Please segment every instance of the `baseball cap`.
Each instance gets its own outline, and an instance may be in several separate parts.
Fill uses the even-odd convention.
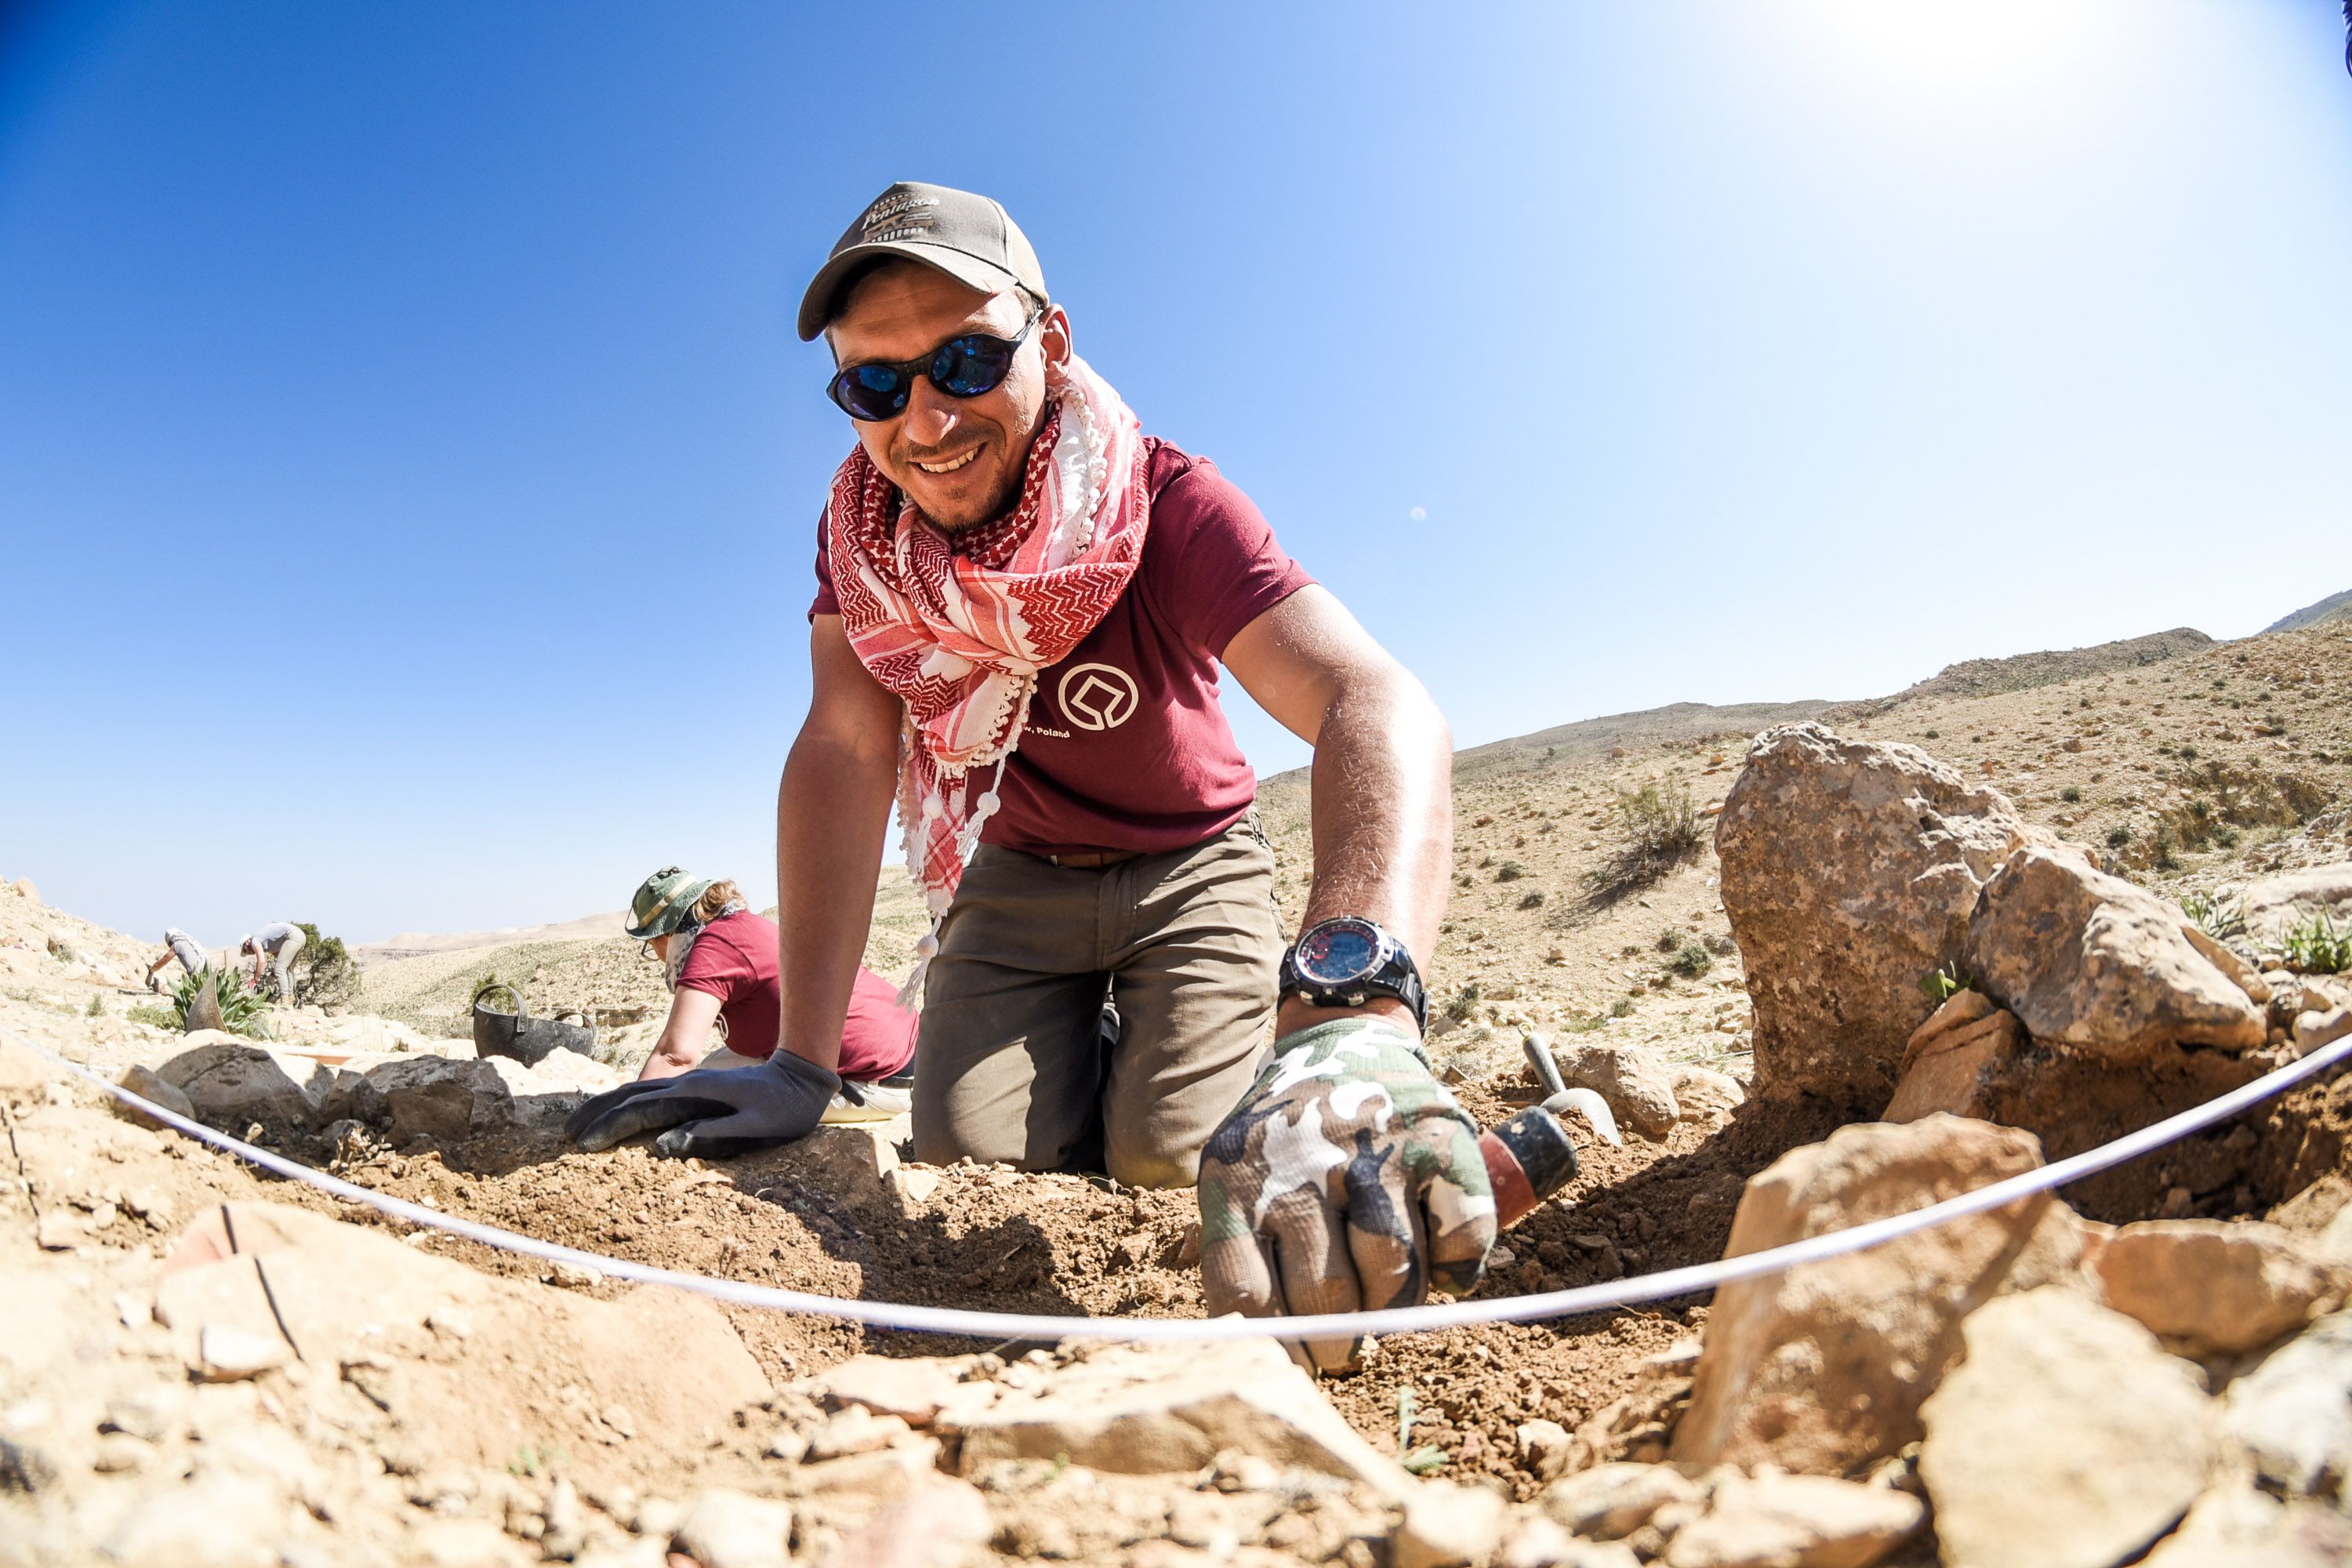
[[[798,312],[798,334],[803,342],[817,338],[832,318],[840,291],[859,269],[877,259],[897,257],[929,266],[971,287],[992,294],[1019,285],[1042,304],[1049,299],[1034,249],[1001,204],[991,198],[946,186],[899,181],[873,200],[842,235],[804,292]]]

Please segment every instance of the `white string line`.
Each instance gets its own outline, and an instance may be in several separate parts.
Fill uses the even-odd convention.
[[[452,1234],[493,1248],[596,1270],[610,1277],[688,1290],[732,1304],[853,1321],[871,1328],[981,1338],[1216,1341],[1248,1338],[1335,1339],[1574,1316],[1714,1289],[1725,1284],[1856,1252],[2050,1190],[2140,1156],[2234,1115],[2352,1057],[2350,1036],[2245,1085],[2111,1142],[1924,1207],[1747,1255],[1601,1283],[1517,1297],[1265,1320],[1233,1316],[1204,1320],[1061,1316],[859,1301],[667,1269],[574,1248],[440,1213],[334,1177],[172,1112],[2,1026],[2,1034],[154,1120],[269,1171],[415,1225]]]

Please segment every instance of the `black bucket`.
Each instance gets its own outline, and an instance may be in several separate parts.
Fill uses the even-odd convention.
[[[505,1057],[528,1066],[536,1065],[556,1049],[569,1049],[583,1056],[593,1056],[596,1030],[585,1018],[578,1026],[554,1018],[532,1018],[519,989],[502,982],[490,982],[477,989],[471,1003],[473,1040],[478,1057]],[[495,992],[505,992],[514,1003],[513,1012],[501,1012],[484,1005],[484,997]]]

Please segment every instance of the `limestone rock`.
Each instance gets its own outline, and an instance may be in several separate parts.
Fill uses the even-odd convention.
[[[2322,1265],[2318,1247],[2274,1225],[2193,1220],[2152,1221],[2122,1226],[2105,1239],[2094,1262],[2105,1304],[2145,1325],[2177,1353],[2197,1359],[2244,1353],[2302,1327],[2325,1304],[2341,1299],[2344,1286],[2335,1271]]]
[[[1740,948],[1754,1010],[1755,1089],[1762,1093],[1804,1092],[1873,1111],[1895,1090],[1903,1045],[1933,1007],[1919,987],[1924,977],[1957,958],[1980,886],[2028,837],[2027,826],[1998,791],[1969,786],[1952,768],[1915,747],[1847,739],[1811,722],[1769,729],[1759,737],[1728,795],[1717,826],[1722,901]]]
[[[989,1541],[994,1527],[984,1496],[969,1483],[945,1477],[932,1477],[908,1496],[887,1505],[824,1559],[825,1568],[942,1568],[966,1560]]]
[[[711,1489],[693,1500],[674,1535],[672,1545],[705,1568],[788,1568],[792,1511],[790,1506],[725,1489]]]
[[[1882,1119],[1890,1122],[1908,1122],[1937,1111],[1982,1118],[1987,1109],[1983,1091],[1988,1076],[2015,1057],[2024,1039],[2017,1016],[1973,988],[1955,994],[1909,1037],[1902,1060],[1900,1083]]]
[[[2307,1055],[2352,1033],[2352,1007],[2338,1006],[2326,1012],[2305,1012],[2297,1016],[2293,1037],[2297,1057]]]
[[[992,1395],[986,1384],[961,1381],[971,1358],[891,1357],[864,1353],[823,1371],[814,1381],[827,1400],[838,1407],[859,1407],[878,1415],[895,1415],[914,1427],[930,1427],[942,1410],[960,1405],[985,1404]]]
[[[1424,1483],[1406,1497],[1402,1513],[1391,1536],[1389,1560],[1391,1568],[1456,1568],[1486,1561],[1499,1542],[1506,1523],[1507,1503],[1500,1494],[1483,1487],[1457,1485],[1442,1480]]]
[[[912,1135],[911,1117],[903,1115],[885,1122],[822,1125],[806,1137],[778,1148],[748,1155],[735,1163],[738,1182],[752,1187],[766,1180],[780,1179],[824,1194],[857,1211],[895,1215],[901,1212],[901,1199],[887,1179],[901,1167],[897,1147]]]
[[[1505,1541],[1495,1556],[1496,1568],[1640,1568],[1640,1560],[1630,1547],[1620,1542],[1594,1542],[1575,1537],[1549,1519],[1538,1515],[1525,1518]]]
[[[199,1331],[199,1353],[196,1370],[205,1380],[213,1382],[234,1381],[253,1377],[281,1365],[289,1359],[290,1349],[281,1333],[266,1334],[231,1324],[207,1322]]]
[[[2288,927],[2316,913],[2328,913],[2339,930],[2352,929],[2352,862],[2339,862],[2286,872],[2253,882],[2242,894],[2247,938],[2260,947],[2277,948],[2281,935]]]
[[[363,1119],[386,1122],[395,1138],[427,1137],[442,1142],[458,1142],[475,1133],[511,1123],[513,1095],[494,1063],[487,1059],[450,1060],[435,1055],[397,1060],[370,1068],[363,1075],[365,1089],[356,1090],[351,1110]],[[381,1116],[368,1116],[374,1097],[380,1097]]]
[[[2195,949],[2259,1005],[2268,1004],[2273,1000],[2273,989],[2256,969],[2225,943],[2210,936],[2191,922],[2182,921],[2182,933]]]
[[[1565,1468],[1571,1455],[1571,1440],[1569,1432],[1557,1422],[1539,1418],[1517,1424],[1515,1435],[1527,1468],[1542,1479],[1549,1480],[1559,1476]]]
[[[282,1561],[277,1542],[287,1531],[290,1504],[279,1489],[268,1481],[249,1476],[212,1474],[184,1487],[159,1488],[143,1495],[122,1515],[99,1550],[105,1562],[132,1568],[274,1568]]]
[[[2270,1211],[2266,1218],[2270,1223],[2295,1232],[2315,1235],[2323,1232],[2352,1201],[2352,1180],[2329,1171]]]
[[[2160,1542],[2138,1568],[2338,1568],[2352,1561],[2352,1523],[2330,1508],[2306,1501],[2285,1503],[2251,1487],[2223,1487],[2207,1494],[2194,1506],[2179,1530]]]
[[[1678,1470],[1667,1465],[1607,1461],[1556,1482],[1542,1493],[1539,1504],[1545,1515],[1575,1535],[1601,1540],[1618,1540],[1643,1527],[1663,1507],[1695,1503],[1701,1497],[1698,1488]]]
[[[1674,1091],[1674,1071],[1657,1052],[1639,1046],[1616,1046],[1572,1039],[1550,1047],[1568,1085],[1593,1089],[1608,1102],[1621,1124],[1653,1141],[1666,1137],[1682,1115]]]
[[[2141,1058],[2159,1047],[2197,1044],[2240,1051],[2262,1046],[2267,1034],[2263,1011],[2187,938],[2178,910],[2142,889],[2097,870],[2073,851],[2030,847],[2016,853],[1984,887],[1969,927],[1963,963],[1982,990],[2015,1013],[2036,1041],[2076,1047],[2117,1061]]]
[[[2224,1395],[2225,1426],[2231,1437],[2247,1452],[2259,1477],[2287,1495],[2347,1500],[2343,1483],[2352,1476],[2352,1312],[2340,1311],[2319,1321],[2231,1383]]]
[[[144,1064],[133,1064],[123,1071],[117,1081],[121,1087],[169,1110],[192,1120],[197,1119],[194,1104],[184,1092]],[[117,1114],[140,1125],[159,1125],[123,1101],[110,1100],[110,1108]]]
[[[1967,1356],[1925,1405],[1920,1473],[1934,1506],[1945,1568],[2109,1568],[2137,1554],[2171,1528],[2202,1492],[2221,1456],[2217,1414],[2189,1364],[2166,1354],[2147,1329],[2067,1289],[2039,1289],[1994,1301],[1970,1316],[1962,1327]]]
[[[163,1063],[155,1076],[181,1092],[198,1119],[240,1134],[253,1121],[300,1126],[319,1123],[324,1097],[333,1075],[307,1058],[277,1053],[213,1030],[187,1036],[190,1047]]]
[[[877,1452],[890,1447],[911,1430],[904,1419],[894,1415],[877,1415],[861,1407],[853,1406],[831,1416],[810,1436],[805,1457],[814,1463],[852,1455]]]
[[[943,1409],[936,1421],[940,1433],[961,1437],[961,1468],[969,1475],[993,1459],[1066,1458],[1072,1464],[1113,1473],[1145,1474],[1200,1470],[1223,1447],[1240,1448],[1280,1465],[1362,1480],[1391,1495],[1403,1495],[1413,1485],[1407,1474],[1349,1427],[1306,1373],[1273,1340],[1250,1340],[1189,1345],[1134,1345],[1105,1349],[1027,1389],[998,1388],[996,1402],[982,1409]]]
[[[1870,1568],[1916,1531],[1927,1511],[1918,1499],[1889,1488],[1866,1486],[1831,1478],[1767,1474],[1752,1479],[1729,1479],[1716,1489],[1705,1516],[1684,1526],[1673,1535],[1663,1559],[1669,1568]]]
[[[1746,1091],[1737,1079],[1724,1073],[1687,1064],[1673,1065],[1671,1090],[1684,1120],[1692,1121],[1728,1116],[1746,1101]]]
[[[1790,1471],[1841,1475],[1893,1454],[1919,1436],[1918,1406],[1960,1353],[1959,1322],[1993,1295],[2075,1277],[2083,1244],[2079,1224],[2065,1207],[2042,1194],[1853,1254],[1722,1287],[1708,1317],[1690,1403],[1675,1433],[1672,1458],[1695,1464],[1772,1464]],[[2030,1133],[1941,1114],[1906,1124],[1861,1124],[1842,1128],[1823,1142],[1793,1150],[1750,1180],[1736,1215],[1726,1255],[1738,1256],[1925,1206],[2040,1165],[2039,1145]]]
[[[153,1310],[186,1362],[199,1365],[229,1329],[298,1352],[313,1378],[341,1376],[394,1417],[410,1438],[447,1464],[503,1468],[523,1445],[564,1444],[585,1483],[614,1455],[618,1410],[643,1446],[660,1452],[688,1446],[743,1405],[769,1397],[768,1384],[722,1314],[708,1301],[657,1288],[640,1288],[609,1302],[489,1276],[407,1246],[381,1231],[276,1205],[237,1203],[204,1210],[175,1242],[157,1283]],[[484,1384],[546,1391],[532,1402],[484,1400]]]

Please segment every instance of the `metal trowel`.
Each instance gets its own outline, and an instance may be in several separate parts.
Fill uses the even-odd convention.
[[[1622,1141],[1608,1104],[1591,1089],[1568,1088],[1545,1040],[1534,1034],[1523,1036],[1523,1049],[1546,1089],[1547,1099],[1504,1121],[1480,1136],[1480,1147],[1493,1187],[1499,1227],[1511,1226],[1575,1178],[1580,1168],[1567,1119],[1572,1113],[1586,1121],[1600,1138],[1621,1147]]]

